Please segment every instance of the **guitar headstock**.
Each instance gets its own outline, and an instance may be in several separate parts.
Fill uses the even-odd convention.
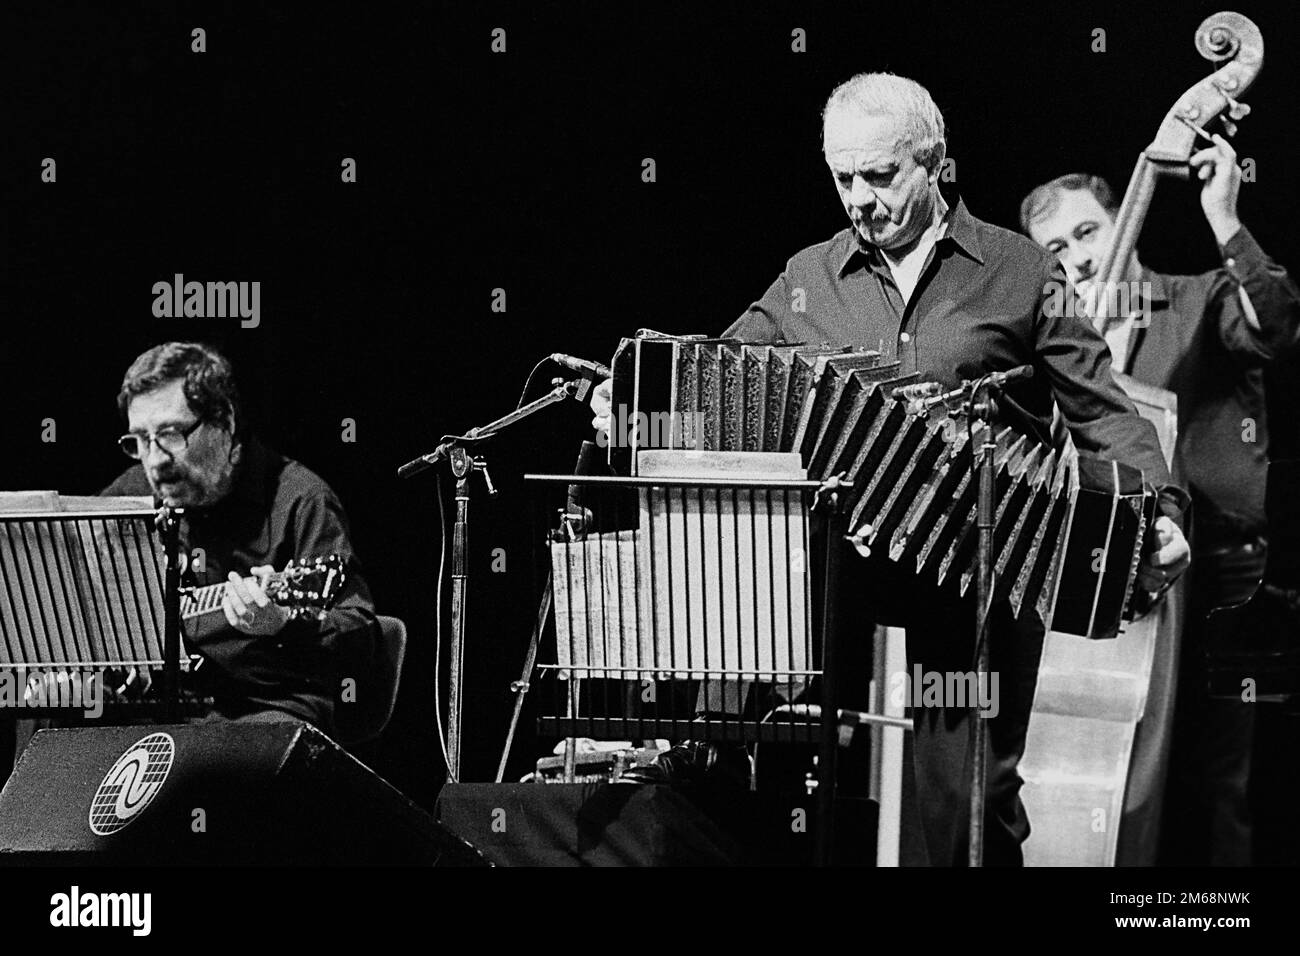
[[[267,594],[275,603],[290,609],[292,620],[311,616],[321,620],[337,599],[346,581],[345,560],[337,553],[296,563],[292,559],[267,587]]]
[[[1197,50],[1205,59],[1222,64],[1214,72],[1184,92],[1167,114],[1145,155],[1152,160],[1185,164],[1197,147],[1196,141],[1202,131],[1214,118],[1222,118],[1227,136],[1236,133],[1235,121],[1244,118],[1250,111],[1250,107],[1239,101],[1256,77],[1263,63],[1263,40],[1258,28],[1249,18],[1234,12],[1220,12],[1209,17],[1198,27],[1195,40]]]

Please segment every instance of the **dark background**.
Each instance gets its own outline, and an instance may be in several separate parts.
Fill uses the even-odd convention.
[[[123,430],[113,400],[124,369],[141,350],[166,339],[205,338],[229,351],[255,422],[272,445],[323,475],[343,498],[379,609],[406,619],[414,636],[394,724],[365,756],[384,776],[427,807],[444,778],[431,721],[433,589],[440,537],[431,475],[400,483],[394,469],[447,434],[486,422],[512,409],[534,362],[555,350],[608,361],[620,337],[642,326],[675,332],[720,331],[766,288],[792,253],[841,229],[845,221],[820,154],[820,108],[833,86],[858,71],[893,70],[927,85],[946,117],[957,188],[977,217],[1014,228],[1020,198],[1038,182],[1072,170],[1101,172],[1122,192],[1136,158],[1180,93],[1211,70],[1191,45],[1196,24],[1222,5],[1215,3],[963,4],[621,4],[364,6],[9,3],[4,11],[3,240],[3,488],[95,493],[128,464],[112,441]],[[567,471],[589,429],[589,411],[572,403],[548,411],[487,449],[499,498],[476,494],[473,514],[464,778],[492,779],[538,595],[524,472]],[[1242,184],[1241,217],[1282,264],[1300,264],[1294,111],[1300,26],[1280,5],[1240,4],[1265,34],[1266,62],[1235,148],[1256,161],[1257,182]],[[1192,184],[1162,182],[1139,246],[1145,263],[1165,272],[1199,272],[1218,263]],[[237,319],[153,319],[151,285],[178,272],[194,280],[262,281],[262,326],[241,330]],[[1297,454],[1297,429],[1284,382],[1274,397],[1274,451]],[[515,779],[551,747],[525,722],[509,773]],[[39,182],[43,157],[58,160],[58,184]],[[358,183],[339,182],[342,158],[357,159]],[[207,29],[207,53],[190,53],[193,27]],[[507,53],[490,52],[492,28],[507,29]],[[507,572],[491,573],[491,548],[505,548]],[[807,30],[807,53],[790,52],[793,28]],[[657,183],[640,181],[644,157],[656,159]],[[1091,53],[1093,29],[1106,29],[1107,53]],[[57,421],[57,442],[40,441],[44,418]],[[356,420],[356,443],[341,442],[342,419]],[[505,314],[490,311],[496,287],[508,294]]]

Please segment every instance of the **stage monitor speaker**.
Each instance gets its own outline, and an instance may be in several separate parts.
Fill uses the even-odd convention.
[[[453,832],[474,843],[494,864],[506,866],[653,866],[730,865],[744,862],[743,847],[687,799],[667,786],[618,784],[494,784],[468,783],[444,785],[438,799],[439,820]]]
[[[32,738],[0,795],[0,865],[408,864],[413,865],[487,865],[480,854],[318,731],[297,721],[277,722],[226,722],[186,725],[105,727],[43,730]]]
[[[804,866],[812,864],[817,822],[814,803],[804,788],[801,770],[798,790],[774,787],[763,793],[722,787],[613,783],[446,784],[439,795],[436,810],[441,824],[476,847],[497,866]],[[864,798],[841,798],[837,802],[834,857],[835,865],[874,865],[878,804]]]

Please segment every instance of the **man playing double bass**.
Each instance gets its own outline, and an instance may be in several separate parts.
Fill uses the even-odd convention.
[[[1264,502],[1268,436],[1263,368],[1300,342],[1300,291],[1283,268],[1271,260],[1236,215],[1241,175],[1232,146],[1216,134],[1213,145],[1190,156],[1190,166],[1202,182],[1199,202],[1220,250],[1221,267],[1194,277],[1154,273],[1131,253],[1123,282],[1137,294],[1128,298],[1128,314],[1093,321],[1111,349],[1113,367],[1142,382],[1173,391],[1178,397],[1178,443],[1175,451],[1192,498],[1191,607],[1182,641],[1171,769],[1166,792],[1164,862],[1247,866],[1251,861],[1251,829],[1248,798],[1254,719],[1254,702],[1208,697],[1204,619],[1212,608],[1247,599],[1263,574],[1266,546]],[[1024,199],[1020,212],[1021,227],[1032,239],[1057,256],[1084,303],[1111,291],[1094,288],[1100,266],[1116,236],[1115,221],[1118,205],[1108,183],[1096,176],[1072,173],[1039,186]],[[1094,310],[1101,317],[1115,310]]]

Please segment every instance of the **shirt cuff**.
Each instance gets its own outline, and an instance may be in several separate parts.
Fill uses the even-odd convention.
[[[1169,517],[1181,525],[1182,518],[1190,503],[1190,496],[1185,490],[1178,486],[1170,484],[1159,487],[1159,496],[1158,505],[1162,514]]]
[[[1255,239],[1246,226],[1242,225],[1220,249],[1224,266],[1240,284],[1245,275],[1264,267],[1268,261],[1267,255]]]

